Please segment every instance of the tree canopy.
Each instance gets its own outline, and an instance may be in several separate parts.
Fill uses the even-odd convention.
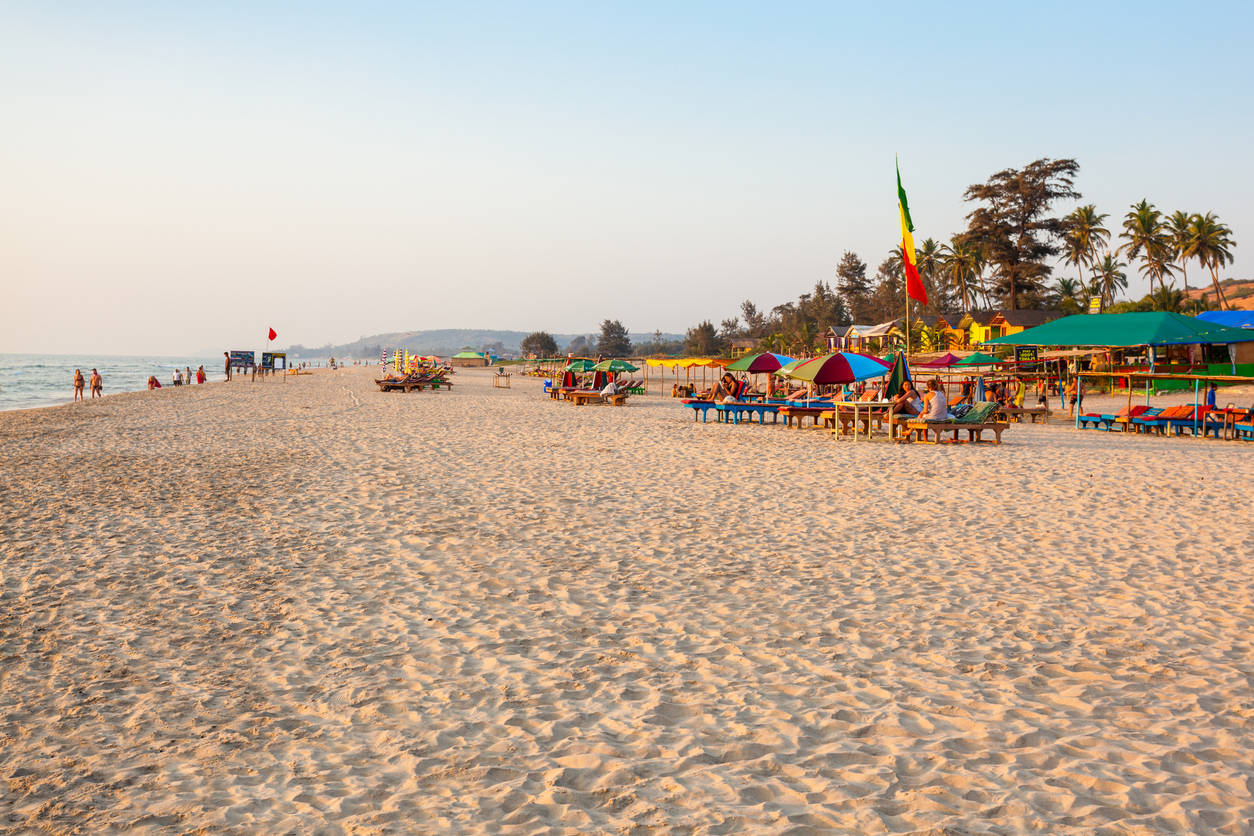
[[[538,357],[552,357],[558,353],[558,347],[556,341],[552,335],[544,331],[537,331],[526,336],[520,342],[520,351],[524,354],[532,354]]]
[[[596,351],[598,355],[606,357],[626,357],[632,353],[632,345],[627,329],[620,321],[606,319],[601,324],[600,335],[596,345]]]
[[[967,215],[968,228],[963,237],[965,242],[979,249],[993,272],[996,293],[1010,309],[1037,305],[1043,293],[1043,283],[1052,271],[1047,260],[1061,252],[1058,242],[1064,230],[1063,219],[1049,215],[1052,203],[1060,199],[1078,199],[1082,195],[1072,187],[1080,166],[1076,160],[1041,158],[1019,169],[1007,168],[993,174],[986,183],[971,185],[964,193],[964,200],[982,204]]]

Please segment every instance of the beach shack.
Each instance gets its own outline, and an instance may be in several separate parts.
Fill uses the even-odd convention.
[[[451,356],[451,362],[454,367],[485,367],[489,365],[490,359],[482,353],[471,351],[463,351]]]

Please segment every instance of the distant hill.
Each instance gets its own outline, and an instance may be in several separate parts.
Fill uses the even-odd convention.
[[[412,354],[448,356],[468,347],[477,351],[487,350],[507,354],[518,353],[520,341],[532,332],[482,329],[441,329],[435,330],[400,332],[364,336],[353,342],[312,347],[292,344],[286,352],[293,357],[321,357],[332,356],[360,359],[374,359],[384,350],[406,349]],[[582,334],[552,334],[562,350],[578,336],[590,337],[595,343],[597,332]],[[633,342],[646,342],[654,339],[652,332],[629,335]],[[663,333],[663,340],[683,340],[683,335]]]
[[[1254,310],[1254,280],[1227,279],[1219,282],[1230,308],[1236,310]],[[1204,293],[1207,297],[1210,305],[1214,306],[1216,301],[1213,287],[1209,282],[1203,286],[1190,288],[1188,298],[1195,299],[1200,298]]]

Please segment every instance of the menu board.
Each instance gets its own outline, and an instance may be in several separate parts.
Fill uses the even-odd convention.
[[[1015,348],[1015,359],[1016,363],[1036,363],[1039,359],[1037,346],[1020,346]]]

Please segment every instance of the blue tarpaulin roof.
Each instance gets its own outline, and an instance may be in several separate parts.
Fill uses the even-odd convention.
[[[1208,311],[1198,314],[1196,318],[1202,320],[1234,328],[1254,329],[1254,311],[1231,310],[1233,311]]]

